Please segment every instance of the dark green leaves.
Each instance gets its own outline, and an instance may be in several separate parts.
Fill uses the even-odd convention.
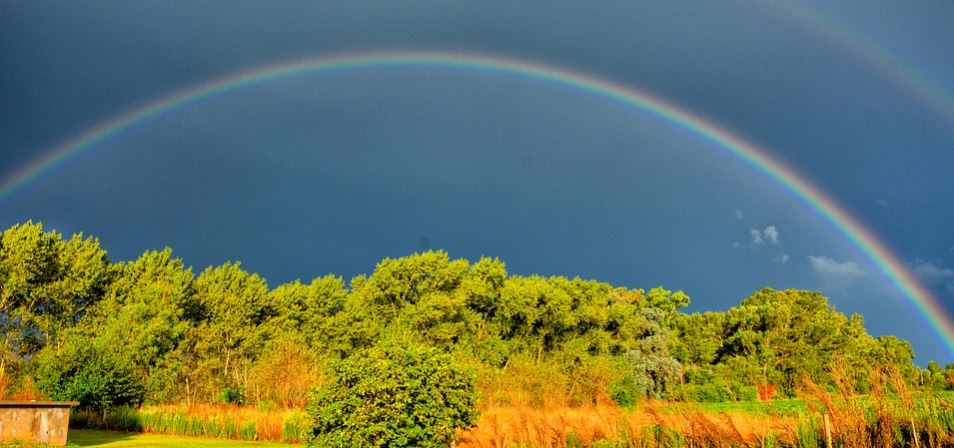
[[[331,382],[315,391],[308,411],[313,417],[313,444],[322,447],[446,447],[455,439],[455,429],[473,426],[477,417],[474,378],[471,374],[456,366],[452,358],[435,349],[414,346],[405,348],[394,344],[358,353],[334,366],[334,377]]]

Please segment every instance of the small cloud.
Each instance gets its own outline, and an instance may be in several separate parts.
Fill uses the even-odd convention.
[[[765,244],[778,245],[780,242],[780,233],[774,225],[770,225],[763,230],[753,229],[750,230],[751,242],[753,246],[760,246]]]
[[[830,279],[851,280],[865,275],[866,271],[860,267],[857,263],[852,261],[838,262],[833,259],[826,256],[808,256],[811,267],[816,273]]]
[[[888,201],[882,198],[878,198],[875,200],[875,204],[883,208],[887,208],[889,205]]]
[[[740,221],[744,219],[744,215],[742,211],[737,209],[735,212],[735,218]]]
[[[734,248],[739,248],[743,247],[742,243],[738,241],[735,241],[733,245]]]
[[[935,286],[944,285],[945,289],[954,294],[954,269],[941,266],[933,262],[927,261],[920,259],[916,259],[911,265],[913,272],[925,283],[931,286]]]
[[[946,281],[944,280],[954,279],[954,269],[942,267],[932,262],[919,259],[916,259],[912,265],[913,270],[924,282],[931,284],[936,284]]]
[[[750,232],[751,237],[751,241],[754,246],[759,246],[763,244],[764,244],[764,240],[760,231],[756,229],[752,229]]]
[[[775,261],[783,265],[788,263],[790,259],[790,257],[786,254],[782,254],[780,255],[775,257]]]

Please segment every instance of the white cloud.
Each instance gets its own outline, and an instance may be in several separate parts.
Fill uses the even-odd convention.
[[[775,262],[776,261],[781,264],[787,264],[790,259],[789,255],[785,254],[781,254],[775,258]]]
[[[812,268],[815,272],[825,277],[832,279],[851,280],[865,275],[866,271],[855,262],[852,261],[838,262],[833,259],[823,255],[821,256],[808,256],[809,261]]]
[[[878,198],[875,200],[875,204],[883,208],[887,208],[889,205],[888,201],[882,198]]]
[[[756,229],[752,229],[750,232],[752,244],[756,246],[758,246],[764,244],[764,240],[760,231]]]
[[[922,281],[929,285],[934,286],[943,285],[950,292],[954,295],[954,269],[944,267],[932,262],[919,259],[916,259],[911,265],[914,272]]]
[[[913,271],[926,282],[932,284],[938,284],[943,282],[946,280],[954,279],[954,269],[946,268],[939,266],[932,262],[918,259],[913,262]]]
[[[763,230],[753,229],[750,230],[751,242],[753,246],[760,246],[765,244],[778,245],[780,242],[780,237],[779,232],[774,225],[770,225]]]
[[[735,213],[735,218],[740,221],[744,219],[744,215],[742,211],[740,210],[736,210]]]

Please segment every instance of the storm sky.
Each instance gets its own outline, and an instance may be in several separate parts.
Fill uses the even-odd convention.
[[[77,232],[98,236],[114,261],[134,259],[146,250],[170,247],[197,271],[234,259],[273,285],[333,273],[347,277],[371,272],[378,260],[435,248],[473,260],[485,255],[502,258],[510,273],[579,276],[631,287],[681,289],[692,297],[691,311],[724,310],[762,287],[821,290],[844,313],[862,313],[872,334],[895,334],[911,341],[920,361],[954,362],[936,334],[857,246],[788,190],[705,139],[661,118],[618,102],[530,78],[435,66],[378,67],[320,72],[251,85],[168,111],[96,144],[0,201],[0,227],[33,220],[67,235]],[[744,1],[562,2],[451,2],[0,1],[0,180],[5,180],[75,136],[138,107],[210,80],[289,61],[368,52],[410,51],[472,54],[545,64],[648,92],[752,142],[833,198],[880,238],[951,311],[954,307],[954,5],[948,1],[873,1],[794,3]]]

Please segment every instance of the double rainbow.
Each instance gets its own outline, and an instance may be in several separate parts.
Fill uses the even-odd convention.
[[[303,75],[334,71],[399,67],[445,68],[512,76],[564,87],[584,94],[617,102],[667,121],[705,140],[780,184],[813,210],[853,243],[881,272],[938,334],[949,352],[954,356],[954,324],[937,299],[922,285],[911,271],[870,231],[822,191],[754,145],[706,120],[665,101],[633,88],[587,75],[537,63],[478,55],[416,52],[389,52],[322,57],[268,66],[232,75],[179,91],[165,98],[122,114],[56,147],[45,156],[13,174],[0,185],[0,205],[20,188],[99,143],[166,112],[244,87]]]

